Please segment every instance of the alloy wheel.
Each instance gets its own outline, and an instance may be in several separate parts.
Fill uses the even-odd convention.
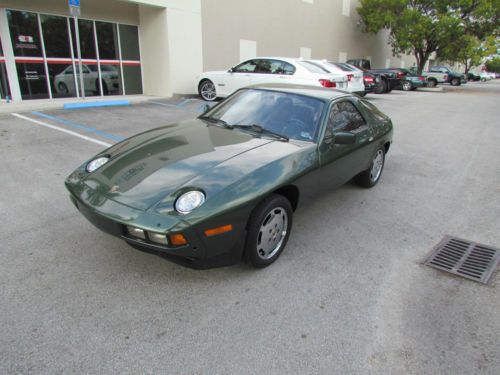
[[[280,249],[286,237],[288,226],[288,216],[286,210],[282,207],[274,207],[265,216],[257,235],[257,253],[260,258],[264,260],[267,260],[273,257]]]

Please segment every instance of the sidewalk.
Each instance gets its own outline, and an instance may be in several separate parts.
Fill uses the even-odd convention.
[[[146,102],[150,100],[154,100],[165,99],[161,97],[141,95],[134,95],[130,96],[116,95],[117,96],[95,97],[88,97],[84,99],[78,98],[65,98],[49,99],[27,100],[23,101],[6,103],[5,101],[0,102],[0,114],[7,113],[20,113],[30,111],[53,109],[63,109],[64,104],[73,103],[100,102],[123,100],[129,101],[132,104]]]

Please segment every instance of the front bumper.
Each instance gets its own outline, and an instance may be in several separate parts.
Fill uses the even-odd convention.
[[[84,194],[78,193],[67,184],[71,200],[83,216],[96,227],[104,232],[124,240],[132,246],[140,250],[157,255],[174,262],[192,268],[203,269],[228,265],[241,261],[246,233],[244,225],[233,225],[234,228],[232,232],[209,237],[204,237],[204,230],[218,225],[223,219],[209,220],[194,226],[182,220],[159,214],[138,210],[124,205],[109,199],[102,199],[97,207],[86,197],[92,197],[89,192],[90,188],[86,188]],[[131,236],[126,229],[127,224],[151,232],[170,234],[182,233],[189,244],[181,246],[172,246],[156,244],[151,241]]]

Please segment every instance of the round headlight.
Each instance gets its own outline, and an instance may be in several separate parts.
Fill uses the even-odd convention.
[[[89,162],[86,167],[87,172],[92,173],[103,165],[108,162],[109,158],[110,157],[99,157]]]
[[[178,212],[182,214],[186,214],[201,206],[205,201],[205,195],[200,191],[190,191],[183,194],[176,200],[175,204],[175,208]]]

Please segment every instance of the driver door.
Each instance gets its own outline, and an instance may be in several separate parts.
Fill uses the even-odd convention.
[[[360,172],[368,168],[372,156],[374,152],[373,133],[371,128],[360,112],[352,101],[348,99],[345,99],[335,102],[331,105],[324,136],[319,149],[321,171],[320,174],[320,185],[322,189],[329,190],[339,186],[348,181]],[[352,135],[353,142],[349,144],[344,143],[340,144],[340,137],[347,135]]]
[[[229,95],[241,88],[248,86],[252,84],[251,80],[258,63],[258,59],[253,59],[244,62],[231,69],[228,73],[227,79],[225,81],[225,86],[222,91]]]

